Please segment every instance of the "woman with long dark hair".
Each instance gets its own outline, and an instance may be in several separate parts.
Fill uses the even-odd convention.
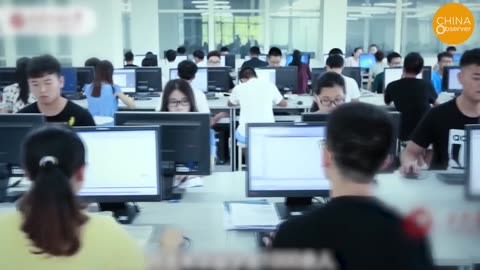
[[[131,109],[135,108],[135,102],[123,93],[118,85],[115,85],[113,81],[113,74],[114,68],[111,62],[104,60],[98,63],[95,69],[95,75],[93,83],[85,86],[84,91],[87,97],[88,109],[93,116],[100,116],[113,117],[118,108],[118,99],[120,99],[127,107]]]
[[[297,89],[294,89],[293,93],[296,94],[303,94],[307,93],[308,83],[308,81],[312,79],[312,74],[309,65],[301,61],[302,55],[300,51],[298,50],[294,50],[293,55],[293,59],[289,66],[296,66],[298,74]]]
[[[24,57],[18,59],[16,63],[15,80],[16,81],[14,84],[7,86],[3,89],[3,98],[0,104],[0,112],[7,113],[15,113],[30,104],[36,101],[33,95],[30,93],[29,88],[27,74],[27,68],[30,58]]]
[[[85,172],[85,147],[78,135],[68,127],[61,125],[46,125],[30,133],[24,141],[21,152],[21,160],[24,171],[32,183],[30,190],[21,199],[18,205],[18,211],[0,214],[0,260],[3,269],[144,269],[145,263],[141,250],[116,221],[110,217],[90,214],[82,210],[75,194],[80,191],[84,182]]]

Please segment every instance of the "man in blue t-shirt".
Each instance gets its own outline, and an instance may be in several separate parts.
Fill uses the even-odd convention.
[[[453,56],[451,53],[447,52],[442,52],[437,55],[438,63],[438,70],[433,72],[432,75],[432,83],[438,95],[442,90],[442,85],[443,77],[444,67],[451,65],[453,62]]]

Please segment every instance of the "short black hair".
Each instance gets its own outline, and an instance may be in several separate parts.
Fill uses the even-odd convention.
[[[268,57],[275,56],[282,56],[282,51],[277,47],[271,47],[268,53]]]
[[[346,83],[342,75],[339,74],[335,72],[325,72],[317,78],[314,89],[313,90],[314,94],[318,95],[322,94],[321,93],[322,88],[339,86],[343,89],[343,93],[346,94]]]
[[[412,74],[416,74],[416,75],[423,71],[424,64],[424,60],[422,56],[418,53],[416,52],[412,52],[408,54],[407,55],[404,60],[404,64],[403,69],[408,73]]]
[[[372,182],[374,176],[382,166],[388,156],[392,141],[393,135],[393,125],[391,119],[386,111],[374,105],[363,103],[350,103],[339,106],[331,112],[327,123],[326,134],[326,144],[340,172],[345,176],[355,182],[366,184]]]
[[[169,49],[171,50],[167,50],[167,52],[165,54],[167,61],[171,62],[175,61],[177,55],[176,51]]]
[[[378,46],[375,44],[371,44],[369,47],[369,49],[373,47],[374,47],[378,49]]]
[[[343,55],[343,51],[341,49],[337,48],[334,48],[330,50],[328,54],[329,56],[334,55]]]
[[[259,55],[261,54],[260,49],[258,46],[254,46],[250,48],[249,51],[250,55]]]
[[[158,64],[157,55],[154,55],[154,54],[150,52],[146,54],[144,59],[142,60],[141,65],[142,67],[157,66],[158,66]]]
[[[88,59],[87,59],[84,64],[85,67],[94,67],[94,69],[101,60],[95,57],[93,57]]]
[[[195,58],[204,59],[205,57],[205,53],[201,50],[195,50],[193,53],[193,55]]]
[[[383,51],[379,51],[381,50],[377,51],[374,55],[377,62],[382,62],[385,56],[384,55]]]
[[[131,51],[127,51],[124,55],[124,60],[127,61],[133,61],[134,59],[134,55]]]
[[[463,67],[474,65],[480,66],[480,48],[476,48],[474,49],[465,51],[462,56],[460,62],[460,66]]]
[[[182,55],[186,53],[186,48],[183,46],[181,46],[177,48],[177,53]]]
[[[207,61],[210,57],[214,57],[215,56],[220,58],[221,57],[221,53],[218,51],[212,51],[210,52],[209,52],[207,56]]]
[[[331,68],[342,68],[344,65],[344,61],[343,57],[337,54],[333,55],[330,55],[327,59],[326,61],[326,65]]]
[[[193,61],[189,60],[184,60],[178,64],[178,77],[185,80],[192,80],[195,76],[198,70],[198,68],[196,64]]]
[[[257,75],[254,69],[254,68],[248,66],[243,68],[242,68],[239,73],[239,79],[246,79],[257,78]]]
[[[221,47],[220,52],[229,52],[229,48],[224,46],[225,47]]]
[[[455,51],[456,53],[457,50],[455,46],[448,46],[446,49],[447,53],[449,51]]]
[[[387,57],[387,62],[390,63],[391,63],[394,58],[401,58],[401,55],[399,53],[395,52],[392,52],[388,54]]]
[[[27,67],[27,74],[28,78],[38,78],[42,77],[46,75],[55,74],[58,76],[61,76],[61,65],[59,61],[54,57],[50,55],[43,55],[41,56],[33,57],[29,63]]]
[[[453,59],[453,55],[451,53],[447,52],[442,52],[438,54],[437,57],[438,62],[439,62],[444,58],[449,58]]]

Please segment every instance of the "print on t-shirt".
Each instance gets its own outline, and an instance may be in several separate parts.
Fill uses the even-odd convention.
[[[456,129],[451,129],[449,132],[449,142],[448,146],[449,158],[448,169],[465,169],[464,152],[464,148],[466,138],[465,131]]]

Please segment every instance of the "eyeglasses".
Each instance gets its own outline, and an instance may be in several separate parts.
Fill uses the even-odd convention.
[[[178,107],[180,105],[184,107],[191,105],[189,104],[191,103],[187,100],[175,101],[177,100],[171,100],[170,102],[169,100],[168,106],[171,107]]]
[[[331,106],[332,104],[337,105],[343,104],[345,102],[345,98],[338,98],[333,100],[327,99],[320,99],[320,101],[321,105],[326,106]]]

